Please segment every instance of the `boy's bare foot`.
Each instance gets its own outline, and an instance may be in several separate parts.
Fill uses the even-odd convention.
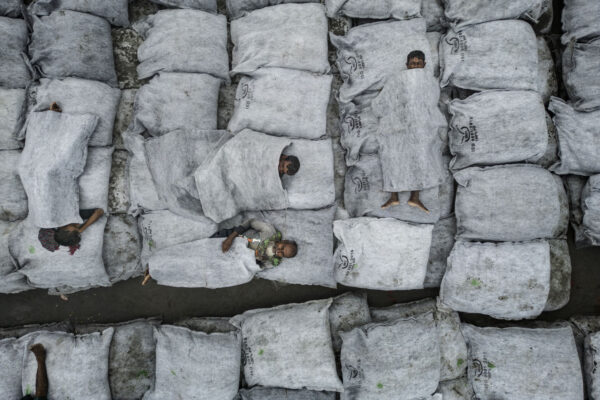
[[[66,301],[68,301],[68,297],[64,294],[60,294],[60,296],[59,296],[61,300]]]
[[[144,278],[141,285],[144,286],[146,285],[151,278],[149,271],[150,270],[146,270]]]
[[[401,203],[397,200],[393,200],[395,199],[390,198],[386,203],[381,206],[382,209],[385,209],[394,206],[398,205]]]
[[[431,213],[430,212],[423,204],[420,200],[409,199],[407,202],[409,206],[418,208],[423,211],[427,213]]]

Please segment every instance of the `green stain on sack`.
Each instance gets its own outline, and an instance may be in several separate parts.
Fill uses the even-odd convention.
[[[172,375],[176,376],[176,375],[175,371],[171,370],[169,371],[173,374]]]
[[[464,362],[465,361],[461,358],[460,357],[457,361],[457,366],[460,367],[461,367]]]
[[[357,269],[359,267],[358,264],[354,264],[353,267],[355,269]]]
[[[470,282],[471,285],[477,287],[481,285],[481,282],[477,279],[472,279]]]
[[[147,378],[149,375],[147,371],[146,370],[142,370],[138,373],[137,377],[139,378],[143,377]]]
[[[496,367],[493,363],[489,362],[487,364],[490,369],[492,369]]]
[[[35,252],[35,247],[32,245],[30,245],[28,249],[28,250],[30,254],[34,254]]]
[[[380,389],[382,389],[384,385],[380,382],[377,383],[377,388]]]
[[[259,356],[264,354],[264,350],[262,349],[261,348],[258,352],[258,354]]]
[[[26,390],[26,395],[31,395],[32,393],[32,389],[30,385],[28,383]]]
[[[151,248],[155,246],[154,242],[155,241],[151,240],[149,241],[148,242],[148,246]]]

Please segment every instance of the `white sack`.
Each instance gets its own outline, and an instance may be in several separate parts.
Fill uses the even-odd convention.
[[[114,25],[125,27],[129,26],[128,8],[129,0],[104,0],[100,1],[94,0],[35,0],[28,8],[28,12],[33,15],[46,16],[56,11],[67,10],[76,11],[90,14],[104,18]]]
[[[568,240],[556,240],[549,240],[550,250],[551,269],[550,284],[550,292],[545,306],[544,311],[555,311],[561,309],[569,303],[571,291],[571,275],[572,269]]]
[[[412,224],[390,218],[381,219],[367,217],[334,221],[334,234],[340,243],[334,254],[335,275],[337,282],[346,286],[380,290],[401,290],[422,289],[426,274],[432,235],[433,225],[424,224],[420,225]]]
[[[238,329],[229,323],[229,318],[225,317],[191,317],[175,322],[174,325],[184,327],[193,331],[200,331],[208,334],[213,333],[226,333],[235,331]]]
[[[27,46],[29,42],[29,33],[27,23],[22,19],[16,19],[4,17],[0,17],[0,37],[2,37],[2,41],[0,45],[0,59],[2,59],[2,69],[0,72],[0,86],[7,89],[16,88],[25,88],[29,83],[31,76],[27,60]]]
[[[71,114],[89,114],[97,116],[99,120],[96,129],[88,142],[88,146],[108,146],[112,145],[114,123],[122,91],[100,82],[75,78],[66,78],[61,80],[41,79],[39,85],[36,89],[34,111],[45,111],[49,109],[52,103],[56,102],[63,112]]]
[[[538,64],[538,57],[536,37],[532,28],[527,22],[515,20],[488,22],[468,27],[458,32],[451,30],[443,37],[440,46],[441,87],[450,85],[460,88],[480,91],[490,89],[531,90],[537,90]]]
[[[443,0],[422,0],[421,9],[421,13],[422,17],[426,19],[427,31],[444,31],[446,26],[446,22],[444,12],[444,6]]]
[[[600,36],[600,26],[597,24],[600,17],[600,3],[594,0],[565,0],[562,12],[562,29],[564,33],[562,37],[562,43],[566,44],[573,40],[588,39]]]
[[[256,385],[296,389],[343,391],[342,384],[337,376],[335,358],[333,354],[328,312],[332,299],[310,301],[305,303],[284,305],[268,309],[251,310],[232,318],[230,322],[242,330],[242,362],[245,380],[250,387]]]
[[[455,243],[456,227],[456,218],[452,216],[439,220],[434,226],[432,234],[432,239],[426,276],[424,283],[424,288],[439,288],[447,267],[447,259]]]
[[[23,354],[25,350],[22,342],[14,338],[0,340],[0,368],[3,372],[0,376],[0,398],[8,400],[18,400],[22,398],[23,394],[21,385]]]
[[[74,77],[104,82],[114,87],[118,86],[115,68],[110,24],[105,20],[96,16],[73,11],[59,11],[47,16],[41,17],[33,16],[33,31],[29,48],[31,63],[39,77],[55,78]]]
[[[348,166],[352,166],[359,162],[361,155],[377,153],[379,145],[376,134],[379,123],[379,118],[375,115],[371,106],[371,101],[378,93],[355,97],[353,101],[346,103],[339,103],[339,113],[340,117],[339,122],[341,135],[340,140],[341,145],[346,151],[345,161]]]
[[[484,0],[445,0],[445,15],[452,28],[456,30],[460,30],[468,26],[491,21],[517,19],[523,19],[534,24],[538,22],[544,11],[544,4],[546,0],[498,0],[491,2]]]
[[[282,4],[254,11],[244,17],[231,22],[231,40],[234,45],[232,56],[232,66],[231,75],[252,73],[260,68],[267,67],[287,68],[322,74],[327,73],[330,68],[328,60],[328,25],[324,7],[318,4]]]
[[[0,88],[0,150],[11,150],[23,148],[23,145],[18,139],[18,134],[25,119],[26,105],[26,89],[10,89]]]
[[[272,388],[255,387],[251,389],[241,389],[236,400],[279,400],[283,399],[288,400],[336,400],[336,394],[334,393],[321,392],[302,390],[292,390]]]
[[[18,226],[19,222],[10,222],[0,221],[0,293],[6,294],[9,293],[18,293],[30,289],[29,285],[27,283],[25,276],[19,272],[9,252],[9,239],[12,231]]]
[[[442,395],[443,400],[472,400],[474,395],[472,388],[470,386],[466,376],[465,376],[458,379],[440,382],[438,389],[438,393]]]
[[[22,338],[26,349],[32,345],[39,343],[43,345],[46,350],[46,363],[49,385],[48,399],[88,398],[98,400],[112,400],[108,378],[108,369],[109,349],[113,335],[114,329],[108,328],[102,332],[76,336],[68,333],[50,332],[38,332],[30,334]],[[35,388],[37,363],[32,352],[25,351],[23,363],[22,392],[26,392],[28,388]]]
[[[558,82],[556,68],[552,53],[544,36],[537,36],[538,56],[538,79],[537,90],[544,100],[544,104],[548,104],[550,97],[558,95]]]
[[[14,18],[18,18],[22,16],[24,4],[23,5],[23,0],[4,0],[2,4],[0,4],[0,16],[4,16]]]
[[[205,11],[210,12],[217,13],[217,0],[149,0],[152,2],[166,7],[183,8],[196,9]]]
[[[600,386],[599,388],[600,370],[596,367],[600,361],[598,351],[600,348],[600,332],[596,332],[589,335],[585,338],[584,347],[585,351],[584,356],[584,371],[588,394],[590,399],[594,400],[600,398]]]
[[[227,11],[232,20],[241,17],[254,10],[285,3],[320,3],[316,0],[226,0]]]
[[[236,134],[246,128],[272,135],[310,139],[317,139],[326,135],[326,120],[332,79],[332,75],[318,75],[308,72],[282,68],[267,68],[261,69],[241,78],[236,91],[233,114],[228,125],[228,130]]]
[[[108,208],[108,194],[112,159],[113,147],[96,147],[89,148],[85,168],[78,180],[79,188],[79,209],[87,209],[100,208],[107,212]]]
[[[217,15],[197,10],[183,9],[185,10],[161,10],[145,19],[134,24],[134,29],[145,39],[138,49],[139,66],[137,66],[138,78],[143,79],[148,78],[160,72],[177,72],[206,73],[228,81],[229,63],[227,49],[227,22],[224,15]]]
[[[79,213],[79,200],[77,179],[83,172],[87,156],[87,142],[97,126],[98,118],[90,114],[78,115],[48,111],[31,113],[27,122],[26,144],[19,161],[18,170],[28,198],[29,217],[36,226],[43,228],[54,228],[73,223],[82,223]],[[61,144],[48,147],[48,143]]]
[[[472,167],[457,172],[454,176],[458,184],[456,200],[457,236],[464,239],[500,241],[522,241],[540,238],[556,238],[565,236],[568,222],[568,201],[562,182],[559,177],[538,166],[522,165],[521,164],[480,168]]]
[[[492,400],[502,398],[514,400],[583,400],[583,383],[580,363],[571,327],[540,329],[508,328],[479,328],[463,323],[462,330],[469,347],[468,376],[476,397],[482,400]]]
[[[104,233],[103,248],[103,260],[110,282],[113,283],[124,280],[143,275],[145,268],[141,265],[140,258],[140,254],[142,245],[135,218],[125,214],[109,215]]]
[[[464,100],[456,99],[450,102],[448,109],[451,116],[449,138],[450,151],[454,156],[450,167],[455,170],[475,165],[492,165],[517,162],[536,162],[545,154],[548,142],[548,133],[544,103],[540,95],[532,91],[514,91],[492,90],[474,94]]]
[[[27,196],[18,173],[18,166],[21,155],[21,151],[17,150],[4,150],[0,152],[0,220],[9,221],[14,221],[23,219],[27,216],[28,208]]]
[[[360,326],[365,325],[371,322],[370,310],[367,301],[367,295],[363,292],[359,293],[347,292],[339,296],[335,297],[329,311],[329,317],[333,343],[333,348],[335,352],[341,351],[342,341],[340,334],[342,332],[346,332]]]
[[[581,203],[583,212],[583,233],[593,245],[600,245],[600,175],[595,175],[590,177],[582,193]]]
[[[421,17],[421,0],[375,0],[367,2],[359,0],[326,0],[327,13],[328,17],[333,18],[344,16],[352,18],[377,19],[392,19],[401,20]]]
[[[587,112],[600,109],[600,78],[597,73],[600,68],[600,38],[590,43],[570,43],[563,52],[563,79],[570,101],[577,110]]]

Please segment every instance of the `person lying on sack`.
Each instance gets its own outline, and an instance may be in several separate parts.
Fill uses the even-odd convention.
[[[227,238],[223,241],[222,250],[225,253],[230,249],[236,237],[240,236],[246,238],[248,242],[248,247],[254,250],[256,259],[258,263],[263,265],[268,263],[274,266],[279,265],[284,258],[292,258],[296,256],[297,252],[297,246],[296,242],[289,240],[282,240],[282,236],[281,232],[277,231],[273,225],[261,220],[255,219],[249,219],[240,225],[231,229],[223,229],[213,235],[212,238]]]
[[[53,252],[59,249],[61,245],[64,246],[69,247],[69,252],[72,256],[80,247],[81,235],[86,229],[103,216],[104,212],[101,208],[93,209],[80,210],[79,214],[84,221],[84,224],[70,224],[57,228],[41,228],[39,231],[38,238],[43,247],[48,251]]]
[[[441,150],[440,130],[446,128],[446,122],[438,107],[439,95],[439,85],[430,73],[424,70],[426,65],[425,54],[419,50],[414,50],[407,57],[407,70],[401,72],[387,81],[379,96],[373,100],[373,110],[379,118],[378,136],[379,140],[379,153],[383,174],[383,191],[392,193],[389,200],[382,205],[383,209],[400,204],[398,192],[411,192],[407,204],[428,213],[429,211],[419,198],[420,191],[440,185],[443,181],[443,168]]]
[[[48,388],[48,379],[45,362],[46,358],[46,351],[42,344],[36,344],[32,346],[31,345],[30,349],[34,354],[37,362],[37,366],[35,396],[28,394],[21,399],[23,400],[47,400]]]

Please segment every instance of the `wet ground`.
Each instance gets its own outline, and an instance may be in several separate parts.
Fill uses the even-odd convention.
[[[75,323],[105,323],[120,322],[142,317],[158,316],[168,323],[187,316],[230,316],[252,309],[334,296],[353,289],[342,287],[335,290],[314,286],[286,285],[264,280],[255,280],[245,285],[218,290],[200,289],[187,289],[159,286],[152,282],[142,288],[140,278],[118,283],[111,287],[90,290],[70,295],[67,302],[55,296],[49,296],[45,290],[37,290],[11,295],[0,295],[0,327],[69,320]],[[568,305],[559,311],[543,314],[540,319],[548,320],[565,319],[573,315],[600,314],[600,248],[590,248],[575,250],[571,245],[572,269],[572,283],[571,300]],[[380,307],[437,295],[438,289],[396,292],[367,291],[370,305]],[[135,0],[132,4],[132,19],[138,18],[140,14],[152,12],[153,6],[141,6],[148,0]],[[116,42],[116,54],[135,38],[127,40],[120,39],[129,36],[128,32],[115,30],[112,35]],[[492,321],[480,316],[463,315],[463,320],[477,323],[488,324]],[[560,33],[559,11],[554,21],[553,32]],[[221,112],[219,126],[225,125],[228,117]],[[554,0],[555,10],[562,10],[562,0]],[[131,85],[135,87],[135,74],[130,76]]]

